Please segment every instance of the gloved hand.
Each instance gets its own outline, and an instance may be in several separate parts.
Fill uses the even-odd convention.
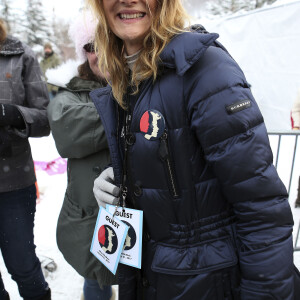
[[[1,103],[0,106],[0,126],[11,126],[15,127],[19,129],[24,129],[25,127],[25,123],[22,115],[16,106],[9,104],[5,104]]]
[[[113,169],[114,168],[110,167],[106,169],[95,179],[94,183],[93,192],[99,206],[103,206],[105,208],[107,203],[108,204],[115,205],[118,203],[119,199],[120,188],[115,185],[114,184],[114,176]]]
[[[0,156],[1,158],[10,157],[12,156],[12,150],[11,137],[9,133],[2,127],[0,125]]]

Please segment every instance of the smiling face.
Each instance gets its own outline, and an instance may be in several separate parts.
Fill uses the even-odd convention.
[[[126,52],[128,55],[132,55],[142,48],[143,44],[143,40],[150,30],[153,16],[156,10],[157,0],[103,0],[103,8],[109,27],[113,33],[121,39],[124,43]]]

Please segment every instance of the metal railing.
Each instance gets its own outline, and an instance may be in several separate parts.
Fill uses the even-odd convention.
[[[298,144],[298,138],[300,134],[300,131],[288,131],[284,132],[268,132],[269,138],[273,136],[278,137],[277,146],[276,148],[272,147],[273,155],[277,157],[276,158],[274,164],[277,170],[280,171],[278,169],[280,150],[281,150],[282,142],[283,137],[293,137],[293,151],[291,163],[291,168],[289,176],[288,181],[287,189],[289,194],[290,194],[292,180],[293,178],[295,167],[295,162]],[[270,139],[271,147],[272,143]]]
[[[295,165],[300,159],[300,150],[299,139],[300,131],[294,131],[290,131],[278,132],[268,132],[270,142],[275,159],[274,164],[281,178],[285,184],[287,188],[289,196],[291,192],[292,182],[298,182],[298,177],[300,174],[300,168],[296,169]],[[297,247],[300,233],[300,220],[299,223],[294,247],[294,251],[300,251],[300,246]],[[279,163],[284,160],[284,163]],[[286,144],[288,140],[288,146]]]

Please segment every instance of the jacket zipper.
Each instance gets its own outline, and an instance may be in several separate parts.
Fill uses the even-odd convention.
[[[165,164],[168,175],[168,179],[169,183],[170,191],[173,197],[174,198],[178,198],[179,194],[176,182],[174,169],[171,163],[170,154],[168,146],[168,135],[166,129],[160,139],[159,154],[159,155],[161,159]]]

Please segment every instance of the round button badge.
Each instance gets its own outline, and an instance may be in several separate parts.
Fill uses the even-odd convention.
[[[108,254],[112,254],[116,252],[118,245],[118,241],[117,236],[113,228],[108,225],[103,225],[99,228],[98,233],[98,241],[100,246],[104,252]]]
[[[140,120],[140,131],[144,136],[146,139],[151,141],[159,139],[163,134],[165,129],[165,121],[164,117],[159,111],[155,110],[147,110],[143,115]]]

